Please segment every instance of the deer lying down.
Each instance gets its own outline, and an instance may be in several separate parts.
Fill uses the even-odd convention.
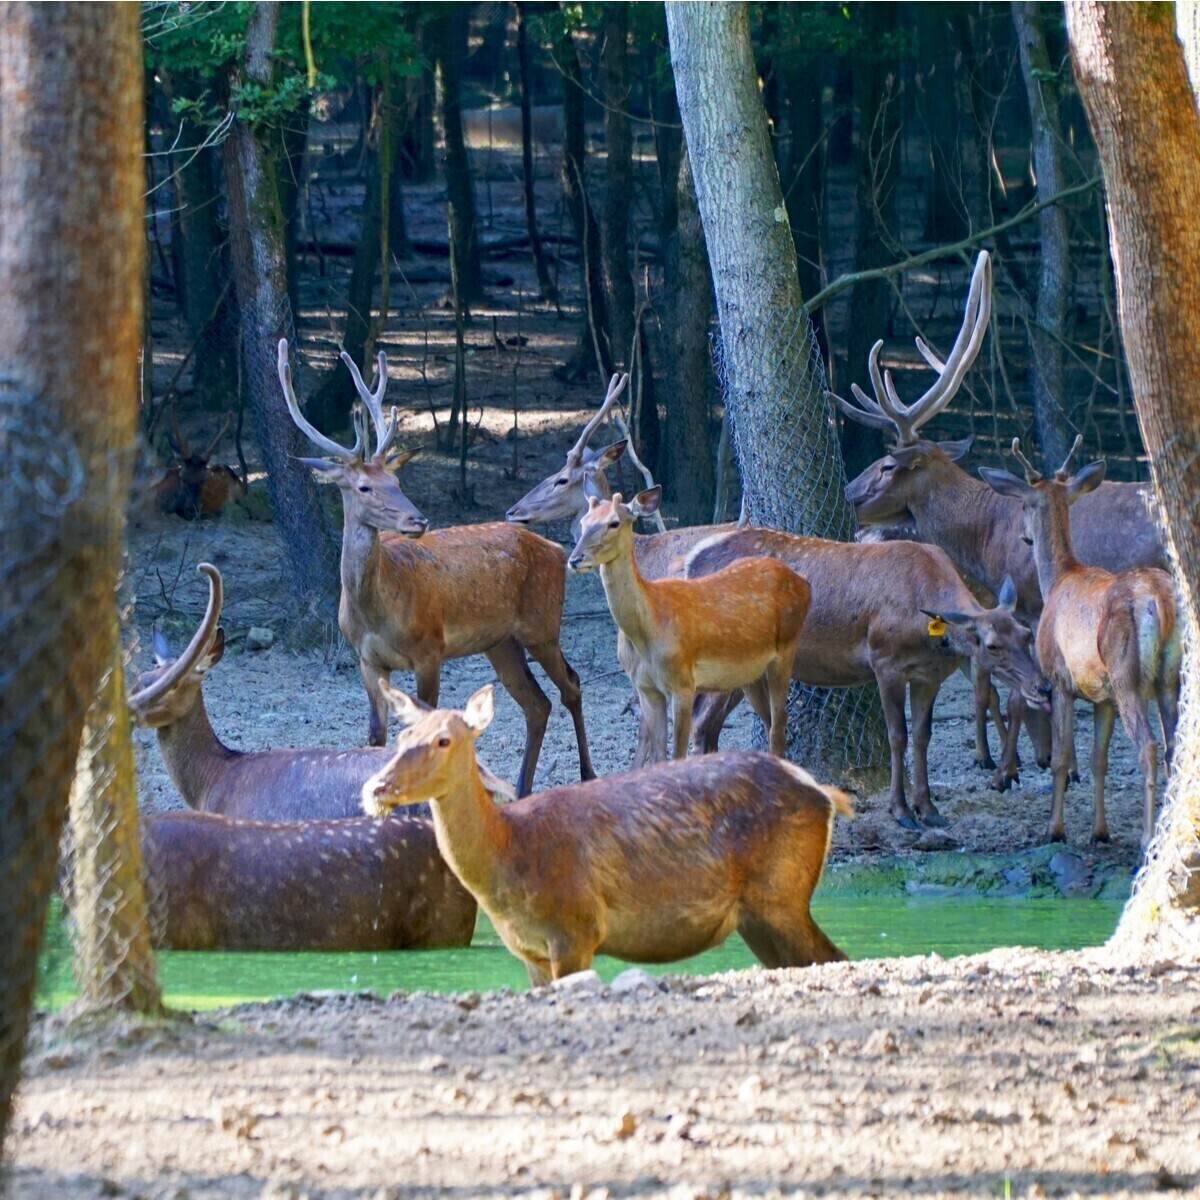
[[[473,936],[477,904],[442,860],[429,816],[397,814],[382,823],[363,816],[344,820],[273,823],[227,819],[213,814],[169,813],[143,820],[142,847],[152,928],[161,931],[160,945],[173,950],[233,950],[344,951],[467,946]]]
[[[393,688],[387,692],[396,716],[410,727],[398,736],[393,761],[363,787],[363,807],[380,816],[398,806],[431,799],[439,849],[487,913],[510,951],[524,962],[534,985],[587,969],[598,952],[637,962],[673,962],[719,944],[737,928],[760,961],[768,967],[798,966],[845,959],[813,920],[808,906],[827,854],[835,811],[852,815],[846,794],[818,784],[802,769],[762,752],[733,752],[658,765],[640,771],[557,788],[500,807],[494,803],[477,770],[474,742],[493,717],[492,687],[473,694],[464,711],[430,710]]]
[[[624,639],[617,653],[639,696],[643,717],[635,766],[666,757],[667,705],[670,701],[674,759],[685,758],[690,740],[693,705],[697,692],[724,692],[742,687],[768,728],[771,752],[782,756],[786,748],[786,699],[796,651],[810,603],[809,582],[773,558],[747,558],[703,579],[645,579],[639,572],[633,549],[633,520],[657,511],[662,489],[658,487],[640,493],[626,506],[619,492],[606,502],[591,498],[569,566],[579,572],[599,567],[610,610]]]
[[[189,519],[216,517],[230,500],[245,498],[247,492],[246,482],[232,468],[221,465],[211,466],[210,460],[233,420],[233,413],[228,413],[222,426],[205,450],[199,454],[192,453],[179,427],[177,411],[173,409],[172,416],[174,432],[172,446],[180,460],[180,465],[167,468],[163,476],[151,489],[159,511]]]
[[[1157,699],[1169,766],[1173,755],[1180,683],[1181,644],[1172,578],[1162,570],[1148,566],[1115,573],[1081,564],[1074,554],[1068,507],[1101,484],[1107,465],[1099,459],[1072,476],[1068,468],[1083,439],[1078,436],[1065,462],[1052,478],[1044,479],[1021,453],[1019,439],[1013,440],[1013,451],[1027,473],[1024,481],[1002,470],[981,468],[983,479],[998,493],[1022,501],[1025,540],[1032,545],[1044,605],[1037,635],[1037,653],[1053,689],[1053,793],[1049,840],[1064,841],[1063,805],[1073,744],[1074,698],[1081,698],[1094,704],[1093,778],[1094,790],[1094,842],[1110,840],[1103,801],[1109,744],[1116,713],[1137,750],[1144,783],[1143,847],[1153,834],[1158,752],[1147,715],[1151,699]]]

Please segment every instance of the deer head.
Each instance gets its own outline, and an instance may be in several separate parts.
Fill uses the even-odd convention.
[[[346,521],[381,532],[395,532],[418,538],[425,532],[429,524],[403,492],[394,474],[418,452],[414,450],[389,453],[397,431],[397,409],[393,405],[389,420],[385,423],[382,405],[387,385],[386,354],[378,353],[375,387],[368,388],[351,356],[343,350],[340,356],[351,373],[363,407],[355,408],[352,419],[356,437],[354,448],[347,448],[320,433],[303,416],[292,385],[287,340],[281,338],[278,348],[278,374],[288,409],[295,424],[326,457],[298,459],[322,482],[335,484],[341,489]],[[374,452],[369,453],[371,437],[364,408],[374,429],[376,444]]]
[[[224,632],[218,625],[223,599],[223,584],[219,569],[203,561],[197,569],[209,578],[209,597],[204,617],[184,651],[177,657],[173,656],[162,634],[156,630],[154,636],[155,669],[140,676],[138,689],[127,698],[136,721],[155,729],[180,721],[196,702],[205,674],[224,654]]]
[[[661,500],[662,486],[656,486],[640,493],[625,505],[621,494],[617,493],[607,500],[589,499],[588,508],[581,521],[580,532],[576,545],[568,560],[569,567],[575,572],[584,572],[614,561],[625,552],[632,553],[632,523],[638,517],[649,516],[658,510]]]

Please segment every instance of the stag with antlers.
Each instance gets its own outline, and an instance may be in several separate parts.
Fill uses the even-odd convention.
[[[227,413],[223,423],[206,448],[199,454],[193,453],[180,429],[177,410],[173,406],[171,445],[181,464],[169,468],[153,488],[155,502],[160,511],[190,520],[202,517],[216,517],[230,500],[243,498],[247,492],[246,481],[229,467],[222,465],[210,466],[211,459],[233,422],[234,413]]]
[[[386,355],[378,353],[376,385],[369,389],[351,356],[341,353],[365,408],[354,412],[355,444],[350,450],[320,433],[304,417],[293,389],[286,340],[279,341],[278,375],[292,421],[327,457],[301,460],[323,481],[336,484],[341,490],[344,514],[339,627],[356,651],[370,706],[370,744],[385,744],[389,711],[381,685],[393,670],[413,670],[419,699],[434,706],[438,701],[442,661],[483,652],[526,717],[526,741],[519,781],[522,796],[530,791],[551,705],[529,669],[526,654],[533,656],[553,681],[574,722],[582,779],[594,778],[586,737],[578,676],[563,657],[559,641],[565,586],[565,556],[559,547],[522,528],[498,522],[426,532],[428,523],[404,494],[394,474],[416,451],[391,452],[397,431],[397,408],[385,422],[383,404],[387,383]],[[368,417],[377,438],[371,453]]]

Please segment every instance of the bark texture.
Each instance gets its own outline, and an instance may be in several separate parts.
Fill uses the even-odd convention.
[[[528,31],[529,3],[521,2],[516,4],[517,52],[519,68],[524,210],[531,251],[538,281],[540,295],[543,300],[557,304],[558,298],[537,226],[536,210],[532,122],[532,70]]]
[[[1200,348],[1200,224],[1194,204],[1200,192],[1200,119],[1175,31],[1174,5],[1155,3],[1126,5],[1068,0],[1067,23],[1076,77],[1103,166],[1121,323],[1136,408],[1175,568],[1185,659],[1177,747],[1157,836],[1112,943],[1122,953],[1195,957],[1200,946],[1200,598]],[[1194,26],[1194,12],[1183,10],[1180,24]]]
[[[1069,297],[1069,234],[1067,214],[1061,204],[1051,204],[1038,214],[1040,272],[1034,316],[1029,331],[1035,428],[1044,465],[1050,471],[1063,461],[1071,443],[1070,427],[1062,405],[1065,392],[1064,355],[1066,317]],[[1032,124],[1032,156],[1038,201],[1046,202],[1066,187],[1059,91],[1047,49],[1042,6],[1039,0],[1015,0],[1012,10]]]
[[[236,288],[243,330],[245,393],[268,476],[268,485],[298,604],[325,621],[334,619],[340,587],[336,554],[311,473],[291,460],[311,453],[311,447],[289,418],[278,383],[276,360],[278,338],[294,336],[288,296],[283,216],[276,177],[276,165],[265,133],[244,119],[236,119],[223,145],[230,236]],[[273,80],[272,55],[280,5],[270,0],[251,9],[245,61],[231,68],[231,81],[242,74],[267,87]]]
[[[759,90],[750,40],[747,4],[667,4],[668,30],[679,103],[707,245],[721,331],[726,403],[735,423],[745,499],[751,520],[795,533],[841,538],[852,536],[854,520],[844,497],[844,473],[810,324],[804,314],[791,234]],[[877,694],[863,690],[835,697],[808,688],[798,710],[788,746],[812,767],[838,773],[854,762],[878,762],[885,746]],[[856,711],[852,730],[839,725],[849,703]]]
[[[0,793],[0,1093],[0,1139],[8,1127],[36,978],[36,962],[82,726],[110,647],[97,618],[113,611],[137,410],[143,283],[142,58],[138,7],[118,4],[6,3],[0,7],[0,276],[5,302],[0,312],[0,454],[7,482],[0,494],[0,525],[5,531],[0,608],[6,651],[0,671],[0,755],[6,778]]]

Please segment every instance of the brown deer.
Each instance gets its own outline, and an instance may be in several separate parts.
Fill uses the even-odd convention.
[[[697,693],[743,688],[768,729],[770,750],[782,756],[786,747],[786,700],[793,662],[811,597],[807,581],[773,559],[746,559],[702,580],[643,578],[633,552],[633,521],[655,513],[661,500],[661,487],[644,491],[625,504],[619,492],[607,501],[591,497],[569,565],[577,573],[599,568],[609,607],[632,655],[619,651],[622,663],[638,693],[643,717],[635,766],[666,757],[668,701],[671,709],[674,758],[685,758],[690,740],[693,704]]]
[[[229,412],[218,432],[202,453],[194,455],[180,431],[177,410],[172,407],[173,435],[172,448],[180,459],[180,465],[168,468],[152,490],[159,511],[189,519],[216,517],[230,500],[245,498],[247,492],[246,482],[228,466],[210,464],[210,460],[232,423],[234,414]]]
[[[1013,440],[1013,452],[1025,470],[1025,481],[999,469],[980,468],[988,486],[1023,505],[1023,538],[1031,545],[1044,602],[1037,634],[1037,655],[1053,689],[1053,793],[1049,840],[1064,841],[1063,804],[1070,766],[1075,697],[1094,705],[1093,779],[1094,793],[1093,841],[1110,840],[1103,801],[1109,744],[1116,713],[1137,750],[1144,783],[1143,847],[1153,834],[1158,750],[1149,724],[1148,710],[1151,699],[1157,699],[1169,767],[1173,754],[1180,682],[1181,645],[1171,576],[1156,567],[1138,567],[1116,573],[1081,563],[1074,551],[1069,507],[1101,484],[1107,464],[1099,459],[1072,476],[1069,466],[1083,439],[1078,436],[1066,460],[1052,478],[1044,478],[1021,453],[1019,438]]]
[[[868,363],[875,399],[854,384],[855,405],[831,393],[831,397],[849,418],[883,431],[894,443],[887,454],[865,469],[846,488],[860,526],[909,525],[915,539],[941,547],[966,579],[996,594],[1007,577],[1017,584],[1017,617],[1035,626],[1042,606],[1033,556],[1021,539],[1021,505],[999,495],[955,464],[968,453],[973,439],[937,443],[920,436],[919,430],[951,402],[982,345],[991,312],[991,261],[982,251],[974,269],[962,326],[945,363],[918,337],[917,349],[939,376],[931,388],[910,405],[900,403],[890,372],[879,370],[880,341],[871,348]],[[1151,491],[1143,485],[1110,483],[1082,499],[1072,518],[1080,559],[1115,571],[1137,566],[1166,566],[1165,555],[1157,533]],[[991,785],[1004,791],[1017,775],[1016,732],[1007,743]],[[1049,764],[1048,730],[1041,723],[1030,728],[1040,765]],[[1009,707],[1010,719],[1018,725],[1025,709],[1016,692]],[[985,740],[976,759],[982,768],[994,768]],[[976,703],[983,707],[991,690],[976,678]]]
[[[187,806],[200,812],[260,821],[289,821],[359,817],[361,785],[387,762],[391,754],[386,748],[358,747],[347,749],[279,749],[248,753],[226,747],[215,734],[205,707],[202,689],[205,675],[224,656],[224,631],[218,626],[223,600],[223,580],[216,566],[202,562],[197,569],[209,579],[209,596],[204,616],[185,650],[176,658],[159,631],[154,634],[155,669],[143,675],[128,701],[136,721],[156,730],[159,749],[172,780]]]
[[[812,919],[809,905],[827,854],[835,812],[852,815],[848,797],[772,754],[735,752],[656,765],[636,772],[553,789],[506,805],[495,805],[476,768],[474,742],[493,717],[492,687],[474,693],[464,711],[431,711],[389,686],[388,694],[397,717],[410,726],[397,738],[394,760],[363,788],[364,810],[379,815],[422,799],[431,799],[439,848],[447,862],[489,915],[508,949],[524,963],[535,986],[588,968],[597,953],[639,962],[676,961],[719,944],[736,928],[765,967],[788,967],[845,959]]]
[[[771,556],[808,580],[812,598],[793,663],[792,678],[814,687],[838,688],[877,683],[887,724],[891,758],[889,812],[903,828],[947,824],[930,798],[927,759],[935,697],[945,679],[969,658],[1018,689],[1032,705],[1044,706],[1049,692],[1031,657],[1031,630],[1014,618],[1015,592],[1010,580],[1002,589],[998,607],[984,610],[975,600],[946,555],[935,547],[912,542],[844,543],[750,527],[700,543],[688,558],[685,571],[689,580],[713,574],[746,557]],[[715,750],[721,726],[737,701],[735,697],[704,697],[696,717],[695,736],[703,750]],[[913,727],[913,813],[904,796],[904,761],[908,743],[905,692],[910,696]]]
[[[605,471],[625,454],[628,443],[624,438],[596,452],[587,447],[590,439],[628,383],[628,375],[613,374],[604,402],[586,425],[573,447],[568,451],[562,468],[541,481],[507,511],[506,521],[520,525],[570,521],[573,537],[578,538],[581,519],[588,509],[590,499],[605,500],[611,498],[611,490]],[[694,545],[718,532],[731,531],[739,526],[731,523],[722,525],[686,526],[655,533],[634,535],[634,552],[639,569],[645,578],[653,580],[680,573],[684,558]]]
[[[368,951],[469,945],[475,926],[477,903],[442,859],[429,816],[397,814],[382,822],[366,817],[277,823],[230,819],[205,813],[168,813],[143,819],[142,850],[151,920],[161,947],[178,950]]]
[[[526,716],[526,741],[519,782],[521,795],[530,792],[551,706],[528,667],[527,652],[540,664],[557,688],[574,722],[582,779],[594,777],[587,744],[578,676],[563,657],[559,641],[565,586],[565,556],[560,548],[525,529],[501,523],[454,527],[425,534],[428,524],[404,494],[393,474],[414,452],[388,457],[396,433],[397,409],[385,425],[382,406],[387,383],[386,356],[379,352],[375,388],[368,388],[351,356],[341,353],[378,437],[371,455],[365,417],[356,418],[356,445],[350,450],[321,434],[304,418],[292,387],[286,339],[278,346],[278,373],[288,409],[296,425],[328,457],[302,460],[322,480],[340,487],[344,512],[339,627],[356,651],[370,706],[370,744],[385,744],[388,714],[382,686],[392,670],[413,670],[420,699],[436,705],[443,660],[483,653]]]

